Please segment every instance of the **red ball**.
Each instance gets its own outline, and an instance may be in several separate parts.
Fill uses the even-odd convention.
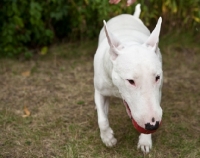
[[[136,121],[133,119],[132,118],[132,122],[136,130],[141,133],[146,134],[150,134],[155,132],[157,130],[147,130],[138,125]]]

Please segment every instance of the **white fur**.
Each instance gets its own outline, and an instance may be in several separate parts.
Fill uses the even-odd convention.
[[[145,124],[149,123],[154,126],[156,121],[152,121],[152,118],[160,122],[162,117],[162,110],[160,106],[163,75],[162,70],[162,58],[158,46],[161,23],[162,19],[160,17],[154,30],[151,34],[144,24],[139,18],[140,10],[140,5],[137,5],[134,15],[123,14],[113,18],[107,22],[104,21],[104,29],[101,30],[99,37],[98,49],[97,49],[94,60],[94,76],[95,100],[98,116],[98,122],[102,140],[106,146],[114,146],[117,141],[114,136],[113,131],[109,125],[108,117],[109,97],[113,96],[121,98],[127,102],[131,111],[131,114],[134,119],[141,127],[145,128]],[[147,135],[142,133],[139,138],[138,146],[143,152],[148,153],[152,146],[151,134]],[[134,80],[135,85],[131,85],[128,80]],[[156,82],[155,77],[160,75],[160,79]]]

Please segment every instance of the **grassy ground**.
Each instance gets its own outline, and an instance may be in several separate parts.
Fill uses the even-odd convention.
[[[1,59],[0,66],[0,157],[7,158],[38,158],[42,157],[51,158],[125,158],[134,157],[138,158],[142,157],[159,158],[195,158],[200,157],[200,100],[200,93],[199,89],[200,85],[200,46],[193,44],[189,41],[187,36],[181,37],[170,37],[165,36],[160,43],[163,56],[164,84],[163,90],[162,105],[164,113],[162,126],[153,136],[153,148],[149,155],[143,155],[141,151],[136,148],[139,135],[132,125],[132,124],[126,113],[121,100],[114,98],[111,99],[110,113],[109,117],[111,126],[119,143],[113,148],[107,148],[100,139],[96,112],[94,108],[93,91],[93,57],[96,47],[96,42],[89,42],[61,45],[52,47],[50,51],[51,55],[37,59],[23,62],[5,59]],[[24,117],[24,105],[31,112],[30,116]]]

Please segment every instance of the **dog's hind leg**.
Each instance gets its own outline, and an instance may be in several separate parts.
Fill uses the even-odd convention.
[[[117,142],[116,138],[114,136],[113,130],[110,128],[108,118],[108,110],[109,102],[109,98],[102,95],[96,90],[95,91],[95,102],[97,110],[98,118],[98,122],[100,130],[100,135],[103,142],[106,146],[110,147],[114,146]]]
[[[141,6],[140,4],[137,4],[135,8],[135,11],[133,15],[134,17],[139,18],[141,11],[140,5]]]

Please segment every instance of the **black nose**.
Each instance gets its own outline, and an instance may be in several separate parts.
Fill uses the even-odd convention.
[[[145,124],[145,129],[148,130],[154,130],[158,129],[159,125],[159,120],[158,122],[157,120],[155,125],[151,125],[150,123]]]

